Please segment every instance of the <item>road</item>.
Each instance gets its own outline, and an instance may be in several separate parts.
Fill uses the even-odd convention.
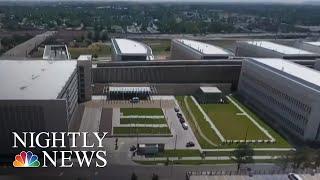
[[[190,166],[153,166],[131,165],[110,165],[104,168],[18,168],[2,168],[0,171],[0,175],[10,175],[21,176],[30,177],[32,174],[32,179],[44,179],[48,180],[52,175],[56,179],[75,179],[79,178],[86,179],[102,179],[119,180],[123,180],[130,179],[131,175],[133,172],[137,175],[139,180],[150,180],[153,173],[159,175],[159,179],[164,180],[183,180],[186,176],[186,172],[191,171],[198,171],[207,172],[212,171],[222,173],[235,172],[236,167],[233,165],[216,165],[208,166],[204,165]],[[265,164],[259,164],[257,165],[249,165],[247,166],[253,169],[261,169],[267,171],[277,170],[278,168],[273,165]]]
[[[167,39],[182,38],[198,40],[212,40],[224,38],[257,38],[262,37],[267,38],[265,37],[273,38],[278,37],[278,38],[282,37],[286,37],[288,36],[298,38],[310,36],[319,36],[319,33],[268,33],[230,33],[226,34],[219,33],[215,34],[200,35],[186,34],[127,34],[127,38],[136,39]]]
[[[21,58],[20,59],[28,57],[29,53],[38,46],[42,43],[48,38],[56,34],[56,31],[47,31],[47,32],[37,35],[34,37],[18,45],[4,53],[1,58],[4,59],[17,59]]]

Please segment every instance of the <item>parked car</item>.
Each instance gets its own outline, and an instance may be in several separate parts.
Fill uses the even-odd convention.
[[[292,180],[302,180],[302,178],[298,175],[294,173],[289,173],[288,176],[289,179]]]
[[[182,122],[182,126],[184,130],[187,130],[188,128],[188,124],[184,122],[183,124]]]
[[[186,147],[194,147],[195,145],[192,141],[188,141],[190,142],[187,142]]]
[[[178,107],[175,107],[174,110],[175,112],[179,112],[180,111]]]
[[[180,118],[179,119],[179,120],[181,124],[186,122],[184,118],[182,117]]]
[[[183,117],[181,113],[177,113],[177,117],[179,118]]]
[[[134,97],[131,99],[131,103],[139,103],[140,101],[139,97]]]
[[[136,151],[137,147],[136,149],[136,146],[132,145],[129,150],[132,152],[132,151]]]

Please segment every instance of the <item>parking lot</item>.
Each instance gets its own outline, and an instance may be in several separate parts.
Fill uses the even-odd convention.
[[[151,98],[153,100],[146,101],[142,101],[133,105],[126,101],[106,101],[100,98],[96,97],[91,101],[86,103],[84,111],[80,128],[82,131],[90,129],[92,131],[98,131],[102,129],[106,130],[106,128],[111,135],[112,133],[112,127],[117,125],[120,118],[120,108],[161,108],[162,110],[172,135],[171,137],[141,137],[137,138],[134,135],[134,138],[126,137],[119,138],[119,145],[121,141],[122,142],[129,145],[133,145],[137,143],[164,143],[167,150],[168,149],[186,149],[187,142],[192,141],[195,145],[194,147],[190,147],[187,149],[199,149],[200,147],[194,134],[190,127],[185,130],[180,123],[176,113],[174,109],[177,106],[172,96],[168,97],[164,96],[156,96]]]

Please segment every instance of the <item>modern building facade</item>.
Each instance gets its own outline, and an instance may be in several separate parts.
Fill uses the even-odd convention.
[[[146,44],[128,39],[122,39],[114,38],[116,39],[111,39],[112,47],[112,60],[115,61],[147,61],[155,59],[152,53],[152,49],[148,46]]]
[[[293,47],[283,45],[272,42],[266,41],[238,41],[236,47],[236,55],[238,56],[247,57],[251,57],[272,58],[281,58],[289,60],[313,60],[320,57],[320,55],[319,54],[304,50]]]
[[[303,140],[308,141],[319,141],[320,113],[320,72],[311,69],[286,60],[276,59],[253,58],[244,60],[243,63],[238,86],[238,92],[244,99],[246,103],[250,105],[269,121],[270,124],[275,124]]]
[[[74,114],[78,104],[78,88],[77,65],[77,61],[44,61],[40,60],[12,61],[2,60],[0,63],[0,80],[1,84],[0,93],[0,140],[1,144],[0,148],[0,152],[9,153],[14,153],[11,148],[13,139],[12,132],[32,131],[37,132],[45,131],[50,132],[67,132],[70,121]]]
[[[91,87],[92,81],[91,71],[92,69],[92,55],[80,55],[78,58],[77,62],[78,72],[78,80],[79,86],[78,84],[79,90],[78,94],[79,96],[79,102],[82,102],[91,100],[92,94],[92,85]]]
[[[230,52],[219,47],[209,44],[197,41],[185,39],[173,39],[171,42],[171,59],[178,60],[184,60],[209,59],[215,60],[218,59],[227,59],[233,56],[234,55]]]

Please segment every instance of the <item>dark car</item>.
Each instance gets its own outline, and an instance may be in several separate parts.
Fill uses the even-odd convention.
[[[174,110],[175,112],[179,112],[179,108],[175,107]]]
[[[185,121],[186,120],[182,117],[180,118],[179,119],[180,123],[184,123]]]
[[[136,149],[136,146],[132,145],[130,148],[131,153],[132,151],[136,151],[137,147]]]
[[[191,141],[187,143],[186,146],[187,147],[194,147],[196,145]]]
[[[177,113],[177,117],[180,118],[182,117],[182,114],[181,113]]]

